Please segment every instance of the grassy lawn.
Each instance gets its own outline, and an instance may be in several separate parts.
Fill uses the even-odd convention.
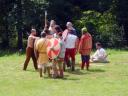
[[[100,63],[95,64],[91,64],[90,71],[86,71],[86,70],[81,71],[79,66],[77,67],[75,72],[70,72],[72,71],[68,70],[65,73],[65,78],[63,79],[51,79],[47,77],[47,75],[43,78],[39,78],[39,74],[35,71],[32,65],[32,60],[29,64],[28,69],[27,71],[22,71],[22,68],[25,57],[25,55],[19,55],[15,53],[6,54],[0,53],[0,96],[128,96],[128,51],[112,50],[107,50],[108,53],[110,53],[109,57],[110,63],[106,64],[98,64]],[[80,62],[80,57],[78,54],[77,58],[77,62]]]

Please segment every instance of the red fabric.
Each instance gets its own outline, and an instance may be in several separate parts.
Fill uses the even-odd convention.
[[[79,52],[83,55],[90,55],[92,47],[92,38],[90,34],[88,33],[84,34],[81,38],[79,48]]]
[[[66,49],[65,58],[65,59],[67,63],[70,57],[72,60],[72,61],[76,61],[75,60],[76,49],[75,48],[69,49],[68,48]]]
[[[57,39],[55,39],[54,42],[54,46],[57,46],[58,42],[59,43]]]
[[[92,38],[90,34],[88,33],[87,33],[83,35],[80,42],[81,42],[83,46],[81,46],[82,48],[80,49],[88,49],[92,48]]]

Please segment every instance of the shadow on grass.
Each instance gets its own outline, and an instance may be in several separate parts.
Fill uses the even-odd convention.
[[[21,71],[28,72],[39,72],[37,71],[33,69],[34,70],[28,69],[27,70],[23,70]]]
[[[83,72],[79,69],[74,70],[76,71],[71,71],[71,69],[68,69],[65,71],[71,74],[81,75],[90,74],[86,72]]]
[[[71,75],[66,75],[68,74],[64,75],[64,78],[56,78],[48,77],[48,74],[46,72],[45,76],[47,76],[42,78],[47,79],[60,80],[69,80],[74,81],[79,80],[81,79],[76,78],[72,78],[68,77]],[[25,71],[23,72],[37,72],[38,75],[38,71],[28,69]]]
[[[94,73],[98,73],[105,72],[105,70],[101,69],[91,69],[87,71],[86,72],[86,68],[85,70],[76,69],[75,71],[71,71],[69,68],[66,72],[70,73],[70,74],[83,75]]]
[[[81,79],[76,78],[70,78],[66,77],[62,78],[53,78],[49,77],[45,77],[43,78],[47,79],[51,80],[49,79],[58,80],[71,81],[77,81]]]
[[[95,72],[96,73],[105,72],[105,70],[101,69],[91,69],[87,72]]]
[[[98,62],[89,62],[92,64],[103,64],[112,63],[109,61],[100,61],[102,62],[96,61]]]
[[[54,80],[58,80],[71,81],[76,81],[81,79],[77,78],[69,78],[69,75],[64,75],[64,78],[56,78],[48,77],[48,76],[43,78],[47,79],[50,80],[50,79]]]
[[[68,81],[72,80],[70,81],[76,81],[81,79],[75,78],[69,78],[63,77],[65,78],[61,78],[61,80],[70,80]]]
[[[76,81],[80,80],[80,79],[76,77],[77,78],[71,77],[69,76],[71,75],[64,75],[64,77],[62,78],[57,78],[49,77],[48,74],[45,74],[45,77],[43,77],[44,79],[49,80],[58,80],[71,81]]]

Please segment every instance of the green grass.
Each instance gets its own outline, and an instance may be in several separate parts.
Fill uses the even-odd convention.
[[[110,63],[108,64],[102,64],[97,63],[95,64],[91,64],[90,71],[83,70],[82,72],[78,66],[76,70],[77,71],[73,72],[72,73],[69,69],[65,74],[65,78],[63,79],[51,79],[47,77],[47,75],[43,78],[39,78],[39,74],[38,73],[34,71],[34,69],[32,65],[32,60],[29,64],[28,69],[27,71],[22,71],[22,68],[25,57],[25,55],[19,55],[15,53],[5,52],[0,52],[0,96],[128,96],[128,53],[127,51],[115,50],[107,50],[109,54],[110,53],[109,57]],[[80,57],[78,54],[77,58],[77,62],[80,62]]]

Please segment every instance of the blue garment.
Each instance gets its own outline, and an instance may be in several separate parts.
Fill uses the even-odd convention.
[[[73,29],[72,31],[71,29],[71,34],[76,35],[77,37],[77,33],[75,29]]]
[[[90,58],[90,55],[81,55],[82,62],[88,62]]]

